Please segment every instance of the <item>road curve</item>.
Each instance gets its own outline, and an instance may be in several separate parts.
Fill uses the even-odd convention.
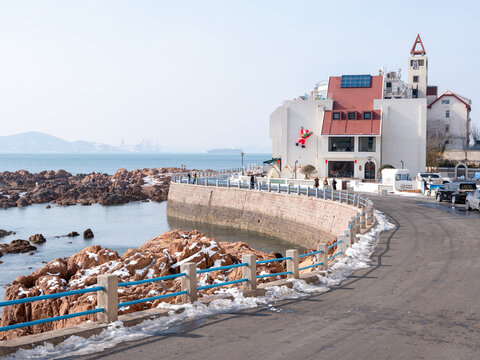
[[[356,272],[339,286],[326,293],[294,301],[282,301],[275,306],[283,311],[277,312],[266,309],[253,309],[239,313],[219,315],[175,328],[157,336],[121,345],[107,351],[78,358],[85,359],[207,359],[303,359],[480,359],[480,216],[466,216],[464,212],[457,214],[448,212],[450,206],[445,204],[437,208],[426,207],[422,198],[384,197],[373,197],[375,208],[384,212],[397,227],[394,231],[383,232],[372,258],[372,267]]]

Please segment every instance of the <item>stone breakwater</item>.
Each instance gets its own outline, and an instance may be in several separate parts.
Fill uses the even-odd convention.
[[[52,203],[62,206],[79,204],[88,205],[95,203],[107,205],[123,204],[132,201],[139,201],[150,200],[160,202],[166,200],[170,181],[170,173],[186,171],[178,168],[155,168],[129,171],[125,169],[118,169],[114,175],[95,173],[74,175],[63,170],[54,171],[52,170],[33,173],[23,170],[12,172],[0,172],[0,208],[23,207],[33,204]]]
[[[200,186],[175,183],[171,183],[168,198],[167,215],[190,220],[215,224],[255,231],[280,238],[305,247],[314,248],[318,242],[329,243],[336,241],[336,236],[343,233],[351,219],[359,214],[360,209],[347,204],[303,196],[291,195],[262,191]]]
[[[117,252],[98,246],[91,246],[67,258],[54,260],[29,275],[17,277],[6,290],[5,301],[21,298],[43,295],[85,288],[96,284],[98,274],[116,274],[121,282],[129,282],[179,273],[181,263],[194,262],[198,269],[203,269],[240,263],[243,254],[255,254],[258,260],[275,258],[275,254],[258,251],[243,243],[217,242],[196,231],[188,232],[178,230],[166,232],[135,249],[130,249],[120,256]],[[97,303],[96,293],[85,294],[4,307],[1,316],[0,327],[18,323],[94,309]],[[170,280],[119,288],[119,302],[123,302],[180,291],[180,278]],[[95,319],[95,314],[0,333],[0,341],[37,333],[62,328]],[[197,281],[201,285],[233,280],[242,279],[242,268],[236,268],[198,275]],[[182,301],[181,297],[174,297],[120,308],[120,314],[124,314],[157,307],[161,302],[178,303]],[[267,274],[287,271],[284,261],[257,265],[257,274]],[[303,259],[302,266],[314,263],[313,255]],[[260,279],[260,283],[276,280],[285,276]],[[200,291],[199,296],[212,294],[216,289]]]

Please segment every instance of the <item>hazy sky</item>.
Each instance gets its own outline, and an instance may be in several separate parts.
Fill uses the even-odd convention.
[[[402,69],[403,79],[407,77],[407,59],[416,35],[420,33],[429,58],[429,82],[441,91],[449,89],[473,100],[472,117],[475,122],[476,106],[480,106],[479,85],[480,33],[480,2],[406,1],[401,2],[345,1],[132,1],[40,1],[0,0],[0,136],[27,131],[41,131],[70,140],[88,140],[118,145],[123,137],[130,145],[147,138],[173,150],[200,151],[210,148],[260,146],[269,148],[269,116],[282,101],[309,92],[316,82],[333,75],[365,73],[377,74],[383,64],[390,70]]]

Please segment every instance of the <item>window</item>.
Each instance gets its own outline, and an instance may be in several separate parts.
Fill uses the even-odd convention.
[[[449,140],[446,140],[445,143],[445,145],[448,145],[449,144]]]
[[[450,118],[450,111],[448,110],[445,111],[445,116],[446,118]]]
[[[355,120],[356,118],[356,113],[354,112],[348,112],[348,119],[351,120]]]
[[[376,150],[376,138],[374,137],[359,137],[359,147],[358,151],[361,152],[375,152]]]
[[[445,128],[445,132],[448,133],[449,131],[449,124],[446,124]]]
[[[413,81],[414,83],[418,83],[419,81],[419,76],[413,76]]]
[[[424,66],[424,61],[425,60],[422,59],[418,60],[418,66]]]
[[[391,82],[387,82],[386,84],[386,88],[391,88],[392,87],[392,83]]]
[[[333,119],[336,120],[340,120],[341,116],[340,117],[340,112],[334,112],[333,115]]]
[[[442,102],[440,103],[445,104],[449,104],[450,103],[449,99],[442,99]]]
[[[372,113],[370,112],[364,112],[363,115],[363,119],[364,119],[368,120],[372,118]]]
[[[354,137],[329,137],[329,151],[340,152],[353,152],[354,150]]]
[[[418,89],[412,89],[412,98],[418,98]]]

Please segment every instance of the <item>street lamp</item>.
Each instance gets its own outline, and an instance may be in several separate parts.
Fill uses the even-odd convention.
[[[242,176],[244,173],[244,157],[245,153],[244,152],[240,152],[242,153],[240,154],[242,158]]]
[[[403,170],[404,168],[404,161],[400,160],[401,166]]]

